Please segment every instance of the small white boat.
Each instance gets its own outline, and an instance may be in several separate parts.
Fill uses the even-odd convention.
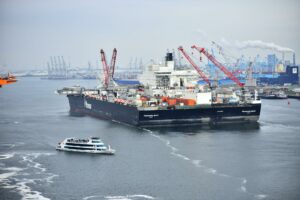
[[[56,148],[56,150],[67,151],[78,152],[91,153],[104,154],[113,155],[115,152],[116,151],[109,146],[110,145],[105,145],[100,138],[96,137],[90,137],[86,139],[68,138],[64,139],[62,142],[58,143],[58,145]]]

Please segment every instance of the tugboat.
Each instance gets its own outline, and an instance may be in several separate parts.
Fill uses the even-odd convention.
[[[64,139],[62,142],[58,143],[58,145],[56,148],[56,150],[67,151],[77,152],[90,153],[102,154],[113,155],[115,152],[116,151],[109,146],[110,145],[105,145],[100,138],[96,137],[90,137],[86,139],[68,138]]]
[[[9,73],[8,74],[6,77],[1,77],[0,75],[0,87],[2,87],[2,85],[12,84],[13,83],[17,82],[16,77]]]
[[[263,99],[287,99],[288,97],[285,93],[285,92],[281,90],[279,91],[272,91],[268,93],[264,93],[260,95],[260,98]]]

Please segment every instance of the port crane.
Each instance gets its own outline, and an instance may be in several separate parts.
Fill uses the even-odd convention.
[[[228,50],[224,51],[224,47],[223,47],[217,43],[213,41],[212,40],[212,45],[214,46],[218,49],[219,53],[224,59],[226,63],[224,63],[228,68],[232,62],[233,64],[233,60],[235,60],[231,71],[234,75],[236,72],[240,73],[242,72],[238,69],[237,68],[240,62],[240,60],[241,59],[237,58],[231,54]],[[213,54],[212,54],[213,56],[215,55]]]
[[[214,47],[215,45],[218,50],[220,55],[221,54],[223,58],[224,58],[226,63],[229,64],[231,63],[231,59],[225,54],[222,46],[217,43],[213,41],[212,40],[212,44]]]
[[[103,66],[104,78],[104,87],[107,89],[109,85],[111,79],[113,78],[115,69],[115,65],[117,53],[116,47],[115,49],[114,47],[111,61],[110,66],[107,65],[105,53],[103,49],[100,50],[101,57],[101,61]]]
[[[181,45],[178,49],[184,56],[194,68],[198,73],[203,80],[211,87],[211,84],[209,80],[202,70],[200,70],[200,69],[190,57],[185,51]]]
[[[233,75],[227,68],[218,61],[217,61],[215,57],[210,54],[203,48],[198,47],[195,45],[194,45],[190,48],[198,50],[200,53],[200,54],[202,53],[213,63],[222,71],[232,80],[236,83],[241,87],[244,87],[244,83],[241,83],[238,78]]]

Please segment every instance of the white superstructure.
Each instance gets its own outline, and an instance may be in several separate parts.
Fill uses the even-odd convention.
[[[199,76],[195,70],[191,69],[175,69],[175,64],[173,59],[173,55],[171,53],[167,53],[166,59],[165,63],[157,64],[153,64],[146,67],[143,73],[139,77],[139,81],[145,86],[154,87],[177,87],[175,88],[181,87],[185,87],[192,86],[196,85],[198,80],[199,80]]]
[[[58,143],[57,150],[67,151],[80,152],[90,153],[107,154],[114,154],[115,152],[115,150],[110,148],[110,146],[105,145],[100,138],[96,137],[90,137],[86,139],[68,138],[64,139],[62,142]]]

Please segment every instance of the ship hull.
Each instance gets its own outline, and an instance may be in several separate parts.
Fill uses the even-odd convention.
[[[95,99],[80,95],[68,95],[70,107],[70,114],[75,115],[89,115],[103,119],[112,120],[136,126],[143,127],[170,126],[198,125],[205,124],[237,123],[257,122],[260,116],[261,104],[231,105],[200,106],[181,108],[177,109],[145,110],[139,110],[137,107],[109,102]]]
[[[57,147],[56,150],[61,151],[75,152],[80,153],[90,153],[95,154],[110,155],[114,155],[115,151],[116,150],[109,149],[111,150],[105,150],[101,151],[97,150],[84,150],[72,149]]]
[[[286,96],[281,97],[279,96],[260,96],[261,99],[277,99],[278,100],[285,99],[289,98]]]

